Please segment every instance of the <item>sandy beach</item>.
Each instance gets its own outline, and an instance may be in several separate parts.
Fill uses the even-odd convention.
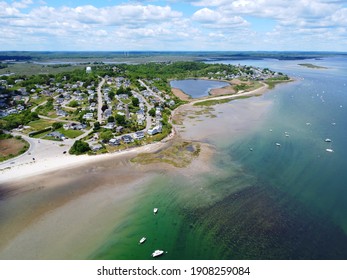
[[[192,100],[190,99],[192,98],[181,90],[177,88],[173,88],[171,89],[173,94],[177,97],[184,101]]]
[[[217,173],[209,163],[215,151],[213,146],[204,139],[218,133],[223,125],[232,125],[236,135],[240,133],[241,126],[250,128],[252,126],[245,126],[245,122],[256,123],[266,111],[269,104],[254,105],[258,113],[248,118],[239,119],[239,126],[236,121],[239,113],[237,109],[239,104],[230,105],[236,110],[222,109],[232,113],[233,118],[223,118],[224,122],[211,118],[210,112],[199,116],[200,120],[188,118],[201,108],[193,105],[197,100],[176,109],[173,118],[183,113],[184,126],[180,124],[174,125],[173,133],[164,141],[116,153],[94,156],[74,156],[62,153],[68,147],[55,145],[50,142],[40,143],[41,153],[35,150],[36,158],[34,162],[31,155],[25,155],[13,160],[14,164],[9,163],[11,168],[0,168],[0,197],[2,201],[0,205],[0,259],[82,259],[89,258],[92,252],[101,246],[108,235],[125,221],[129,212],[142,198],[147,187],[156,176],[176,176],[190,180],[199,180],[200,174]],[[188,168],[177,168],[169,164],[162,163],[146,165],[132,163],[130,159],[141,153],[153,153],[171,146],[174,141],[197,141],[201,143],[201,151],[198,157],[192,161]],[[242,93],[236,96],[257,95],[266,91],[265,87],[252,92]],[[212,97],[216,99],[230,98],[230,96]],[[202,128],[211,127],[208,130]],[[217,127],[216,122],[220,123]]]
[[[109,159],[115,159],[119,157],[131,153],[134,157],[136,153],[147,152],[152,152],[160,148],[163,143],[160,142],[123,151],[114,153],[94,156],[83,155],[79,156],[70,155],[67,153],[64,154],[72,144],[72,142],[65,146],[53,141],[41,140],[39,144],[35,142],[29,137],[23,137],[34,147],[34,151],[28,152],[18,157],[0,164],[0,186],[5,183],[9,183],[15,180],[22,179],[65,168],[71,168],[83,165],[84,164],[95,163]],[[173,89],[184,98],[188,97],[191,102],[176,109],[173,113],[173,119],[177,111],[188,110],[196,103],[206,99],[211,100],[218,100],[232,98],[236,98],[244,96],[254,96],[263,94],[269,89],[265,83],[262,87],[248,92],[241,92],[237,94],[224,94],[230,90],[227,88],[218,89],[223,96],[216,96],[191,100],[189,96],[177,89]],[[174,138],[176,129],[174,128],[172,133],[164,140],[162,142],[168,141]],[[35,161],[33,158],[35,155]]]

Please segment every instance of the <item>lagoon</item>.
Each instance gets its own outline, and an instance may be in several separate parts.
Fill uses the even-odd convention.
[[[211,89],[220,88],[225,87],[229,85],[229,83],[220,81],[209,80],[191,79],[187,79],[185,80],[174,80],[170,82],[171,87],[180,89],[182,91],[193,98],[198,98],[208,96]]]

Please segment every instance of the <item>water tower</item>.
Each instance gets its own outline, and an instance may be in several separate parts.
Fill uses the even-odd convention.
[[[91,73],[92,71],[91,67],[89,66],[87,67],[86,68],[86,73]]]

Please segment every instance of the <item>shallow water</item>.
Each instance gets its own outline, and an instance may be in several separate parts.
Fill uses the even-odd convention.
[[[183,138],[208,143],[215,148],[209,173],[178,169],[171,171],[165,169],[151,170],[151,176],[145,176],[130,164],[124,161],[124,170],[111,161],[87,170],[81,169],[80,173],[70,172],[66,182],[58,180],[61,173],[51,177],[59,183],[59,189],[35,189],[20,196],[4,197],[0,209],[1,227],[17,229],[13,221],[21,225],[20,243],[13,237],[12,246],[16,247],[17,255],[6,246],[6,254],[0,250],[0,257],[20,257],[20,248],[27,248],[24,258],[43,258],[136,259],[151,259],[151,253],[158,248],[166,252],[162,259],[347,259],[347,175],[345,171],[347,164],[347,152],[344,148],[347,139],[347,61],[335,58],[316,61],[303,61],[328,67],[330,69],[308,69],[297,65],[300,61],[254,61],[254,65],[280,71],[295,77],[297,81],[278,86],[263,96],[234,101],[205,110],[197,108],[188,112],[179,130]],[[22,229],[31,211],[48,207],[50,203],[57,203],[53,213],[41,213],[41,220],[27,229]],[[19,215],[32,201],[37,205],[26,215]],[[121,186],[120,180],[123,170],[128,185]],[[64,233],[64,238],[56,239],[56,233]],[[140,246],[139,241],[144,236],[148,239]],[[158,215],[153,215],[153,208],[159,208]],[[73,182],[83,175],[85,181]],[[58,254],[54,249],[65,246]],[[48,246],[53,240],[58,240],[54,246]],[[327,148],[333,149],[334,153],[326,153]],[[135,185],[128,184],[131,176]],[[326,138],[332,139],[331,143],[324,142]],[[122,189],[127,195],[120,196]],[[244,63],[253,65],[251,60]]]
[[[347,152],[343,146],[347,139],[347,117],[346,78],[347,64],[345,60],[327,59],[319,61],[319,65],[330,67],[329,69],[309,69],[298,66],[296,61],[256,61],[257,65],[284,72],[298,79],[294,82],[279,86],[265,96],[236,101],[214,107],[215,118],[201,117],[187,118],[182,128],[182,134],[188,138],[207,142],[216,146],[216,154],[212,161],[216,171],[204,175],[181,177],[169,174],[162,174],[148,186],[143,197],[123,227],[116,228],[114,234],[91,258],[149,259],[152,251],[162,249],[168,252],[163,259],[347,259],[347,200],[347,175],[345,171],[347,164]],[[258,118],[252,109],[258,103],[267,109]],[[143,245],[136,244],[143,235],[149,240]],[[159,214],[154,216],[152,212],[153,207],[159,207]],[[245,128],[242,121],[244,117],[251,124]],[[332,138],[332,143],[325,143],[326,138]],[[327,148],[333,149],[334,153],[326,153]]]

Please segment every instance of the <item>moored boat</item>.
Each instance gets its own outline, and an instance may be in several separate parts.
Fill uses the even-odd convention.
[[[153,210],[154,214],[157,214],[158,212],[158,208],[154,208]]]
[[[146,237],[142,237],[139,242],[141,244],[142,244],[146,241]]]
[[[152,256],[153,258],[158,257],[164,254],[164,251],[162,250],[155,250],[152,254]]]

